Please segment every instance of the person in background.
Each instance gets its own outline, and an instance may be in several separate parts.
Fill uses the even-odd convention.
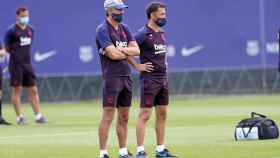
[[[31,63],[31,47],[33,42],[34,32],[33,28],[29,24],[30,18],[29,14],[29,10],[25,7],[19,7],[16,11],[16,23],[10,27],[6,33],[4,40],[4,45],[6,50],[10,55],[9,69],[11,80],[10,78],[10,83],[12,91],[11,100],[15,110],[16,114],[16,121],[18,125],[23,125],[27,123],[21,109],[21,99],[22,87],[27,88],[28,96],[29,101],[32,107],[35,114],[35,122],[39,124],[43,124],[47,122],[41,111],[40,105],[40,101],[38,91],[36,84],[36,76]]]
[[[0,64],[0,125],[11,125],[10,123],[5,120],[2,113],[3,113],[2,108],[2,94],[3,96],[2,87],[2,80],[3,78],[2,67]],[[0,42],[0,57],[4,57],[6,54],[5,50],[2,46],[1,40]]]

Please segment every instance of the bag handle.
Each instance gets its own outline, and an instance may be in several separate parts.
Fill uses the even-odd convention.
[[[267,118],[267,116],[265,116],[265,115],[254,112],[252,112],[251,115],[252,119],[253,118],[256,116],[262,117],[263,118]]]

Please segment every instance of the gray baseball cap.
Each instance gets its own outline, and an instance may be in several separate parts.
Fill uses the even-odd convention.
[[[122,0],[105,0],[104,3],[104,9],[107,10],[108,10],[108,8],[122,9],[127,8],[129,7],[125,4],[124,4]]]

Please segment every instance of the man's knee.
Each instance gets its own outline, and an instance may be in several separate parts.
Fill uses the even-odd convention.
[[[119,121],[123,124],[127,124],[129,119],[129,115],[127,114],[121,114],[119,117]]]
[[[141,109],[139,116],[139,119],[144,122],[146,122],[150,119],[151,113],[151,109]]]
[[[14,87],[12,88],[12,92],[11,99],[14,100],[20,98],[22,88],[20,87]]]
[[[37,87],[30,87],[32,88],[28,88],[29,94],[30,95],[34,96],[38,95],[38,91]]]
[[[119,112],[118,117],[118,122],[119,124],[123,124],[124,125],[128,123],[129,117],[129,111],[128,110],[124,110],[126,111]]]
[[[103,111],[102,122],[111,123],[113,121],[114,117],[115,109],[113,108],[104,108]]]
[[[22,87],[12,87],[12,94],[17,94],[21,93]]]
[[[167,112],[166,107],[163,107],[155,109],[157,110],[156,115],[156,116],[158,120],[163,120],[164,122],[167,118]]]

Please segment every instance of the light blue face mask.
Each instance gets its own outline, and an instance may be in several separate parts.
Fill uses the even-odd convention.
[[[25,26],[28,25],[30,20],[28,16],[24,17],[21,17],[19,20],[19,22],[20,24]]]

